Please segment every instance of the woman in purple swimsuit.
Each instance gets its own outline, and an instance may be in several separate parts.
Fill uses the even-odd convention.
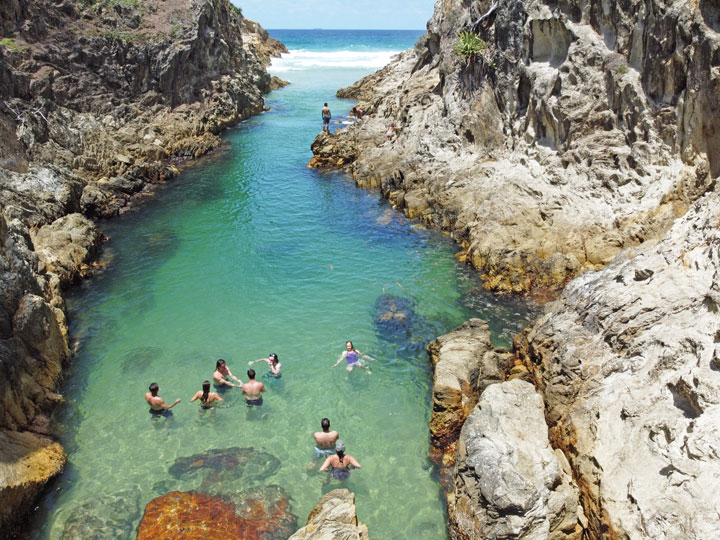
[[[337,362],[332,366],[333,368],[340,364],[344,358],[347,360],[347,371],[351,372],[355,367],[366,368],[369,375],[371,373],[367,365],[360,357],[373,361],[377,361],[377,360],[355,349],[351,341],[346,341],[346,350],[342,352]]]

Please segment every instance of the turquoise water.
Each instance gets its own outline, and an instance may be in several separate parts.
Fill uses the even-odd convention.
[[[276,469],[244,479],[238,489],[271,483],[284,488],[300,527],[322,494],[342,485],[355,492],[359,517],[376,540],[406,538],[433,540],[446,537],[443,497],[428,455],[430,371],[424,345],[474,315],[489,319],[497,344],[505,344],[528,323],[529,309],[522,301],[488,296],[473,273],[452,258],[457,248],[444,236],[405,219],[374,192],[359,190],[345,175],[307,170],[310,143],[320,128],[320,106],[327,100],[337,117],[344,116],[353,103],[334,99],[334,91],[371,72],[388,52],[411,46],[419,34],[399,32],[384,42],[377,34],[348,32],[344,40],[313,32],[275,31],[294,52],[274,65],[273,71],[293,84],[267,97],[271,111],[227,131],[225,148],[188,169],[140,210],[101,225],[111,239],[106,246],[108,269],[68,295],[72,336],[79,350],[63,389],[67,402],[53,419],[69,455],[69,466],[38,507],[29,538],[133,538],[146,503],[168,491],[198,489],[198,477],[169,475],[174,460],[215,449],[249,447],[279,458]],[[266,364],[255,366],[267,388],[263,407],[248,409],[237,390],[230,389],[218,409],[204,412],[188,400],[212,374],[216,358],[224,358],[236,376],[246,380],[247,362],[277,352],[284,370],[281,380],[265,378]],[[345,481],[331,480],[312,463],[312,434],[326,415],[362,468]],[[361,352],[377,357],[370,374],[331,369],[349,338]],[[172,419],[151,419],[143,397],[153,380],[168,403],[180,396]],[[402,304],[410,315],[409,326],[390,330],[375,323],[383,299]],[[94,536],[63,533],[78,522],[90,523]]]

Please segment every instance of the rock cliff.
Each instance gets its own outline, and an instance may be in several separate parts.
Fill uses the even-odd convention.
[[[720,173],[720,31],[717,6],[707,0],[691,3],[663,0],[621,2],[516,0],[505,2],[440,0],[423,39],[389,66],[338,94],[358,99],[366,114],[363,120],[333,136],[321,135],[314,141],[312,166],[345,166],[361,186],[374,186],[405,212],[446,229],[465,249],[465,256],[479,269],[488,288],[502,292],[539,293],[556,292],[581,271],[605,267],[621,250],[661,236],[709,188]],[[486,48],[464,58],[453,51],[462,30],[477,34]],[[393,124],[397,129],[387,141],[385,131]]]
[[[269,37],[258,24],[248,20],[227,0],[146,0],[142,2],[118,2],[107,0],[8,0],[0,3],[0,214],[0,437],[21,437],[26,448],[48,448],[48,410],[62,398],[55,391],[70,357],[62,288],[92,272],[92,260],[103,237],[90,219],[116,215],[129,207],[137,193],[176,174],[180,161],[201,156],[219,144],[221,130],[263,109],[262,94],[271,88],[271,79],[265,69],[270,57],[286,50],[283,45]],[[46,467],[39,466],[40,458],[22,461],[5,444],[0,449],[0,461],[19,470],[0,476],[0,536],[7,535],[47,479],[63,468],[64,456],[60,448]],[[25,482],[20,470],[32,461],[31,481]]]
[[[625,252],[603,271],[586,273],[574,280],[528,335],[528,360],[535,369],[538,384],[544,396],[552,443],[566,453],[579,487],[592,538],[671,538],[700,539],[716,537],[720,497],[720,305],[720,195],[713,193],[699,200],[660,242]]]

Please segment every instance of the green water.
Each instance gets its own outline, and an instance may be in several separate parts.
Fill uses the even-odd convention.
[[[345,176],[306,169],[311,141],[319,129],[319,105],[328,100],[335,111],[346,111],[352,104],[329,99],[337,87],[351,83],[366,72],[346,69],[331,73],[320,82],[310,71],[283,75],[294,83],[266,99],[272,110],[226,133],[226,148],[189,169],[141,209],[100,226],[112,238],[107,245],[108,269],[70,294],[68,302],[78,352],[63,389],[67,402],[56,415],[55,425],[69,454],[69,466],[41,503],[34,518],[31,539],[61,538],[68,520],[85,508],[89,516],[111,514],[122,524],[120,537],[133,538],[146,503],[169,490],[198,488],[196,480],[167,474],[175,459],[218,448],[254,447],[282,460],[277,472],[255,483],[280,485],[288,492],[299,527],[324,492],[344,486],[355,492],[359,519],[368,525],[373,540],[446,538],[444,498],[428,458],[428,433],[430,376],[424,345],[474,315],[489,319],[498,345],[505,343],[527,323],[528,311],[523,302],[486,295],[473,273],[452,258],[457,248],[445,237],[409,221],[382,201],[377,193],[360,190]],[[267,388],[263,407],[248,410],[237,390],[229,390],[221,407],[204,414],[189,399],[212,374],[216,358],[224,358],[236,376],[246,379],[247,362],[277,352],[284,368],[281,380],[266,379],[266,364],[255,366]],[[312,434],[326,415],[363,468],[343,482],[308,468],[312,455]],[[385,334],[375,326],[376,302],[384,293],[410,301],[414,315],[409,330]],[[347,339],[378,360],[369,376],[358,369],[348,377],[342,366],[331,370]],[[160,395],[170,402],[180,396],[172,419],[151,419],[143,397],[151,381],[160,383]]]

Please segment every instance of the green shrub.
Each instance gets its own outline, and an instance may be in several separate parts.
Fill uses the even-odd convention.
[[[454,52],[465,59],[467,63],[471,63],[480,54],[485,51],[487,47],[487,43],[480,38],[477,34],[469,31],[462,31],[453,47]]]
[[[623,65],[619,66],[618,66],[615,71],[619,74],[624,74],[628,72],[628,68],[625,66],[621,66]]]
[[[0,39],[0,45],[4,46],[13,51],[18,51],[19,49],[18,45],[16,44],[14,39],[10,38],[2,38],[4,39]]]

